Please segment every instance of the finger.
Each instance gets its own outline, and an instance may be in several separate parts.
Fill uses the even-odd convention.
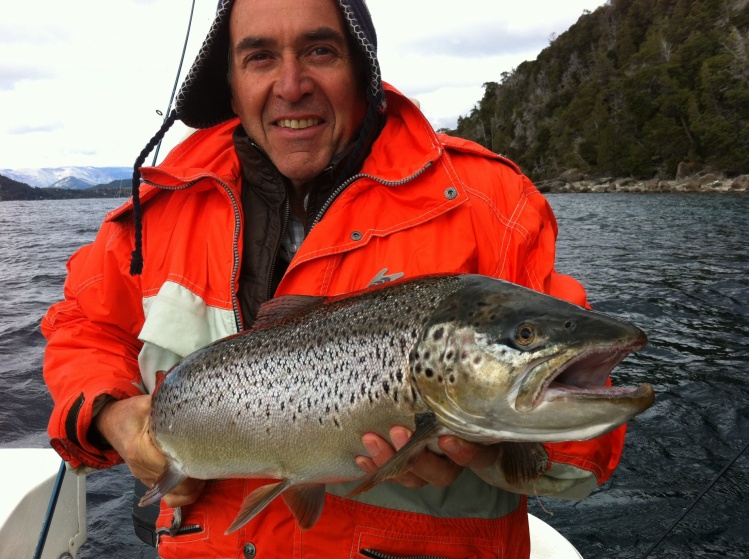
[[[488,467],[497,462],[499,450],[499,445],[483,445],[467,441],[458,437],[447,435],[439,438],[438,445],[448,458],[457,464],[464,467],[481,468]]]
[[[447,459],[425,449],[415,458],[410,467],[411,472],[426,483],[440,487],[445,487],[453,483],[461,473],[463,468],[459,465]],[[404,427],[400,426],[396,426],[391,429],[390,434],[392,440],[395,448],[400,449],[406,444],[412,435],[411,431]]]
[[[164,503],[171,508],[190,505],[196,501],[204,489],[206,484],[205,480],[199,480],[188,478],[169,493],[163,497]]]
[[[370,455],[369,459],[362,457],[360,467],[369,473],[371,473],[384,464],[395,455],[396,451],[387,441],[375,434],[370,433],[363,436],[363,443]],[[411,488],[418,488],[423,486],[427,483],[409,471],[389,480]],[[357,465],[360,461],[358,458]]]

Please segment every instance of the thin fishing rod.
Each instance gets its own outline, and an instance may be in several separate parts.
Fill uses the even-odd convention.
[[[646,559],[694,507],[702,498],[715,484],[749,447],[749,441],[744,447],[739,450],[736,454],[701,492],[690,505],[662,536],[654,543],[640,559]]]
[[[64,479],[66,469],[67,469],[65,461],[62,459],[52,492],[42,527],[33,558],[34,559],[41,559],[46,542],[51,524],[53,518]]]
[[[164,123],[168,119],[170,114],[172,105],[176,92],[187,47],[191,29],[195,5],[195,0],[192,0],[192,5],[182,52],[172,92],[167,107],[167,109],[164,114]],[[152,167],[156,165],[157,160],[161,144],[160,140],[156,147],[152,163]]]

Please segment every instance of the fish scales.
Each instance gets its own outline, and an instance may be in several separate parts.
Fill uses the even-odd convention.
[[[654,403],[654,390],[647,384],[631,388],[606,386],[609,373],[627,354],[645,347],[646,337],[641,330],[624,322],[509,283],[482,276],[468,275],[419,278],[312,303],[306,298],[283,296],[263,306],[256,328],[202,348],[178,363],[158,384],[152,399],[150,426],[154,442],[167,457],[168,469],[140,502],[147,505],[170,491],[186,478],[211,479],[241,477],[280,479],[249,494],[229,532],[241,527],[277,496],[283,496],[302,529],[314,525],[324,503],[324,484],[361,478],[363,473],[356,465],[355,456],[367,454],[360,438],[369,431],[387,437],[392,425],[406,425],[415,435],[391,459],[363,481],[354,493],[365,491],[406,471],[412,459],[441,434],[451,433],[471,441],[487,444],[508,441],[531,443],[591,439],[619,426]],[[538,445],[509,467],[532,477],[538,473]]]
[[[305,470],[309,476],[324,476],[328,482],[362,475],[352,457],[365,452],[360,436],[369,431],[386,435],[392,421],[413,428],[415,412],[420,411],[409,377],[409,354],[428,318],[443,299],[461,282],[455,277],[437,277],[416,289],[407,286],[390,288],[386,297],[380,297],[377,290],[359,297],[316,306],[278,324],[255,330],[252,336],[238,336],[195,352],[178,365],[178,374],[169,373],[154,397],[152,424],[158,443],[167,455],[180,456],[181,468],[188,476],[206,479],[245,475],[251,462],[255,477],[284,477]]]

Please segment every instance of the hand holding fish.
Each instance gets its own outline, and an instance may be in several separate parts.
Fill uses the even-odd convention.
[[[459,464],[450,454],[446,457],[440,456],[425,449],[414,461],[409,471],[396,478],[389,480],[411,488],[418,488],[428,484],[444,487],[453,483],[459,476],[466,464]],[[366,434],[362,440],[370,455],[369,457],[361,456],[356,458],[357,465],[368,474],[375,472],[378,468],[386,463],[399,450],[406,444],[412,433],[409,429],[401,426],[395,426],[390,431],[391,444],[384,439],[373,433]],[[445,436],[440,439],[457,439],[457,437]],[[470,445],[478,447],[482,445]]]
[[[525,484],[534,482],[544,469],[548,459],[542,446],[534,443],[499,443],[488,445],[474,443],[449,434],[439,438],[438,445],[443,457],[426,449],[414,460],[409,470],[400,476],[389,480],[411,488],[418,488],[428,484],[443,487],[452,484],[459,476],[465,467],[469,467],[488,483],[516,492],[525,493]],[[374,433],[368,433],[363,438],[363,443],[371,456],[358,456],[355,463],[367,473],[371,474],[386,463],[399,450],[407,443],[412,431],[398,425],[390,430],[392,445]]]
[[[118,452],[128,466],[134,476],[150,487],[154,484],[167,468],[167,459],[154,444],[149,429],[149,418],[151,407],[151,395],[143,395],[107,403],[95,418],[95,426],[113,448]],[[164,496],[164,502],[171,507],[185,506],[196,501],[205,486],[205,481],[188,478]]]

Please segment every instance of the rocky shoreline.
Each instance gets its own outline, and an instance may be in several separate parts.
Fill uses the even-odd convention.
[[[749,174],[731,178],[722,173],[715,173],[709,172],[687,176],[678,176],[673,179],[663,179],[655,178],[647,180],[638,180],[631,178],[589,178],[577,170],[573,169],[564,172],[558,178],[536,183],[537,188],[543,193],[610,193],[615,192],[638,193],[726,193],[737,194],[749,192]]]

